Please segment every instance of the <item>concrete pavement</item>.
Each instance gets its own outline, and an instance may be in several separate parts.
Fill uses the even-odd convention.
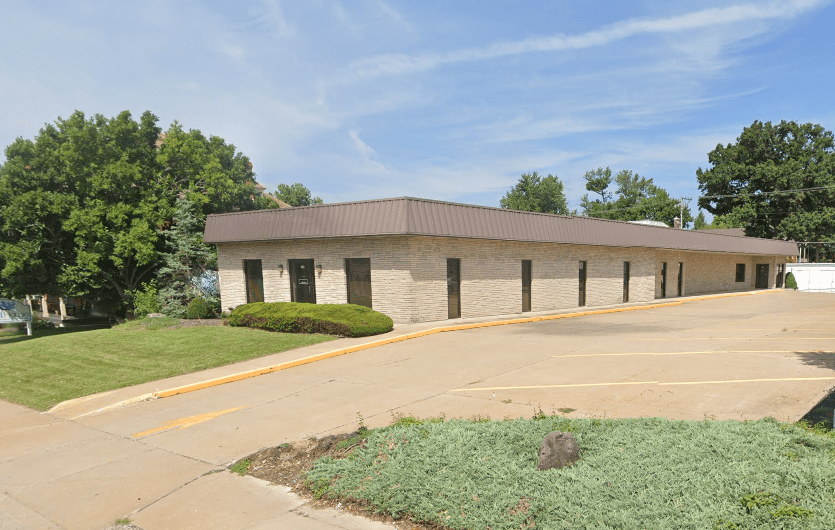
[[[784,291],[706,300],[625,313],[600,314],[430,335],[335,357],[281,371],[163,399],[132,401],[138,397],[175,387],[257,369],[378,339],[346,339],[78,400],[43,414],[0,401],[0,529],[58,528],[99,530],[125,515],[144,530],[198,528],[278,529],[391,528],[333,510],[311,510],[284,489],[218,469],[261,448],[316,435],[355,429],[360,419],[371,428],[388,424],[394,414],[509,417],[531,416],[538,407],[546,412],[573,409],[572,417],[662,416],[674,419],[754,419],[769,415],[783,421],[796,421],[835,385],[835,304],[832,295]],[[440,324],[399,326],[391,336],[426,331]]]

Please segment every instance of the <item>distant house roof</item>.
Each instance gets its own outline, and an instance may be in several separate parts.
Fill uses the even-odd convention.
[[[643,220],[628,221],[629,223],[647,225],[648,226],[669,227],[665,222],[659,221],[647,219]]]
[[[745,233],[743,228],[723,228],[719,229],[704,229],[699,231],[706,232],[710,233],[744,237]]]
[[[444,202],[406,197],[397,198],[211,215],[207,218],[204,242],[215,243],[399,235],[411,235],[622,247],[633,247],[774,255],[797,255],[797,246],[794,242],[732,236],[584,217],[564,216]]]

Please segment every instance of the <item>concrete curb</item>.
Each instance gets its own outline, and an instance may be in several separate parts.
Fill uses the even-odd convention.
[[[643,310],[682,305],[687,302],[779,292],[783,289],[774,289],[770,290],[721,294],[690,298],[682,300],[638,306],[622,307],[543,316],[438,327],[349,347],[338,349],[293,360],[262,368],[250,370],[142,395],[126,400],[77,416],[72,419],[120,408],[138,402],[170,397],[247,379],[320,361],[381,346],[441,333],[516,324],[555,320],[567,318]],[[47,413],[63,409],[89,397],[89,396],[60,403],[51,408]]]

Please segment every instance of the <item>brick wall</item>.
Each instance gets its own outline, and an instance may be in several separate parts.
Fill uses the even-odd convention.
[[[656,258],[655,298],[661,298],[662,263],[667,262],[667,275],[666,298],[677,297],[679,262],[684,263],[682,288],[683,296],[711,293],[753,290],[755,286],[757,264],[769,264],[769,288],[774,288],[776,279],[776,263],[786,263],[786,257],[714,253],[686,251],[675,251],[657,250]],[[736,282],[736,264],[745,264],[745,282]]]
[[[344,258],[370,258],[373,308],[389,316],[399,323],[447,320],[447,258],[461,259],[461,316],[465,318],[520,313],[522,308],[521,260],[532,260],[531,302],[533,312],[578,307],[578,261],[587,261],[586,307],[623,303],[623,261],[630,261],[630,302],[650,301],[660,296],[660,271],[663,260],[668,263],[667,297],[676,297],[678,262],[684,262],[684,294],[753,289],[756,263],[769,263],[770,288],[774,285],[776,258],[769,256],[728,255],[712,253],[661,251],[643,248],[622,248],[413,236],[394,236],[344,239],[330,239],[218,244],[218,250],[222,308],[226,310],[246,302],[243,259],[261,259],[265,301],[291,301],[288,259],[311,259],[323,270],[315,275],[317,303],[347,303],[347,291]],[[734,281],[736,263],[746,263],[746,281],[739,284]]]

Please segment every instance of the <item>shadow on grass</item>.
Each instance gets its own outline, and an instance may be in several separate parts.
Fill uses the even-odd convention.
[[[0,330],[0,345],[16,343],[50,336],[89,331],[94,328],[82,327],[65,327],[63,328],[57,328],[41,330],[34,330],[32,336],[27,336],[25,331],[18,331]]]

